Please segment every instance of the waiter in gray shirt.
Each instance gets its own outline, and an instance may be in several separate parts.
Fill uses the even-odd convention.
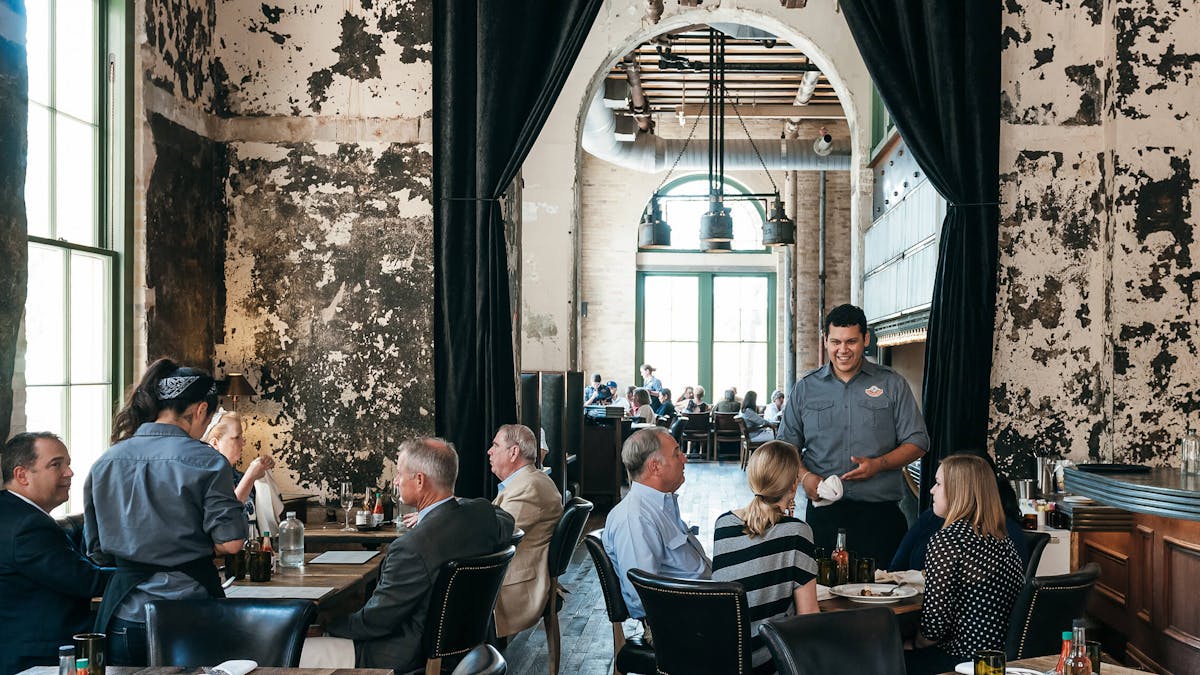
[[[828,362],[795,382],[781,419],[779,438],[802,449],[801,486],[809,497],[806,520],[813,530],[816,545],[831,551],[839,527],[847,530],[847,548],[862,557],[874,557],[877,564],[891,559],[908,527],[898,504],[906,487],[901,472],[904,466],[925,454],[929,443],[925,424],[908,383],[890,368],[864,361],[864,352],[870,341],[863,309],[846,303],[833,309],[824,320]],[[819,483],[831,475],[842,477],[844,497],[826,506],[814,507]]]

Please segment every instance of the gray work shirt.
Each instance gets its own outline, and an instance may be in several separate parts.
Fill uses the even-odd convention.
[[[849,457],[879,457],[908,442],[928,451],[929,442],[925,424],[908,383],[890,368],[864,361],[861,370],[846,384],[836,377],[829,363],[808,373],[793,386],[782,416],[778,437],[802,449],[804,463],[809,470],[822,476],[841,475],[857,467]],[[899,468],[880,472],[866,481],[844,481],[844,498],[869,502],[897,501],[903,496],[903,478]]]
[[[115,444],[93,466],[84,484],[85,538],[89,553],[99,552],[144,564],[172,567],[214,555],[214,544],[246,539],[247,527],[245,507],[234,495],[233,470],[228,461],[209,445],[194,439],[176,425],[147,423],[140,426],[133,437]],[[159,572],[131,592],[116,611],[116,617],[143,622],[142,607],[148,596],[171,599],[208,596],[207,592],[183,572]]]

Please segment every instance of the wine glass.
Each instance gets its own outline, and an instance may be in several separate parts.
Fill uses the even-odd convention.
[[[339,497],[341,505],[345,511],[346,524],[342,531],[351,531],[355,529],[350,524],[350,519],[351,509],[355,501],[355,494],[352,484],[348,481],[343,481],[340,485]]]

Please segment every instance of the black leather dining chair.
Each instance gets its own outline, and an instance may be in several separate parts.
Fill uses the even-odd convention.
[[[648,573],[638,569],[630,569],[628,576],[641,599],[652,634],[658,673],[687,673],[691,675],[745,675],[752,671],[749,610],[745,591],[740,583],[702,580],[681,580]]]
[[[309,600],[238,598],[155,600],[146,604],[149,666],[190,668],[217,664],[228,660],[241,659],[252,660],[262,667],[298,667],[305,634],[317,615],[316,604]]]
[[[550,593],[543,611],[543,618],[549,654],[549,667],[551,675],[557,675],[559,671],[561,643],[561,633],[558,618],[559,577],[564,574],[578,545],[588,518],[593,509],[593,503],[575,496],[567,503],[551,537],[548,550],[548,572],[550,580]]]
[[[897,619],[893,611],[885,606],[864,609],[826,612],[768,620],[760,626],[759,633],[767,645],[779,675],[819,675],[827,673],[858,673],[876,675],[906,675],[903,646]],[[847,639],[849,636],[870,636],[868,640]]]
[[[1088,598],[1100,575],[1101,570],[1098,564],[1094,562],[1071,574],[1041,577],[1035,577],[1026,582],[1014,605],[1010,618],[1005,649],[1008,661],[1056,653],[1061,647],[1061,633],[1072,629],[1072,620],[1084,616]]]
[[[450,675],[505,675],[507,671],[507,664],[504,658],[495,648],[488,644],[484,644],[476,647],[466,654]]]
[[[515,547],[510,545],[499,552],[481,557],[452,560],[442,565],[435,580],[425,624],[422,642],[426,663],[426,675],[440,674],[442,659],[467,653],[487,640],[496,599],[509,563],[515,553]]]
[[[1022,531],[1026,541],[1026,545],[1029,552],[1029,561],[1026,567],[1025,574],[1025,580],[1028,581],[1032,579],[1036,576],[1037,569],[1045,549],[1051,539],[1051,534],[1044,532]]]
[[[637,635],[626,640],[622,623],[630,618],[614,567],[605,550],[602,541],[602,529],[587,534],[584,538],[584,544],[593,561],[600,584],[608,616],[612,626],[614,675],[630,674],[651,675],[657,672],[653,648]]]

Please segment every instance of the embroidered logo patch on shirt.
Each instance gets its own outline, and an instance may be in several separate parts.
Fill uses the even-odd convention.
[[[884,392],[884,390],[878,387],[873,385],[865,390],[865,392],[869,397],[875,398],[881,396]]]

